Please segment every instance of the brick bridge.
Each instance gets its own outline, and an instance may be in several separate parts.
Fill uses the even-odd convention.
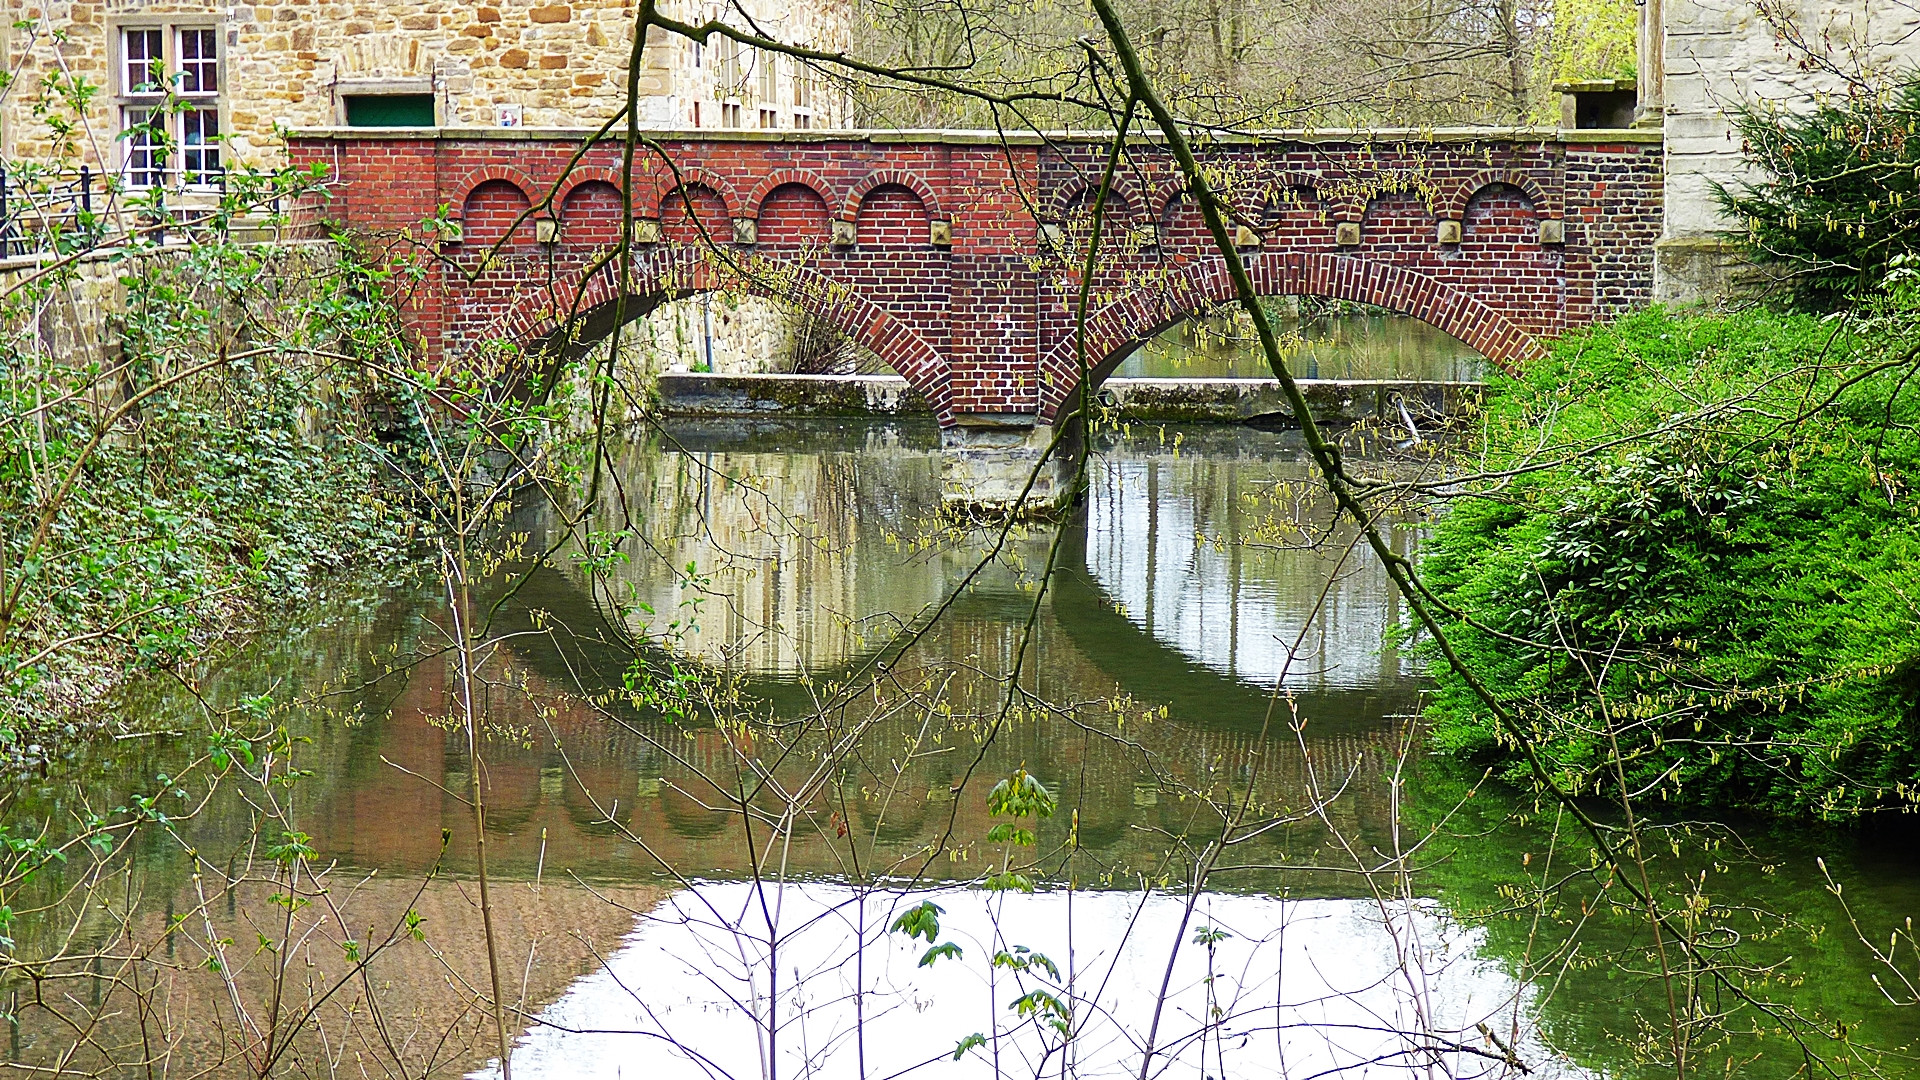
[[[1105,149],[1098,138],[1002,138],[972,133],[704,132],[659,134],[670,168],[647,150],[637,154],[632,230],[638,258],[624,313],[637,317],[666,300],[724,287],[778,296],[827,321],[882,358],[926,396],[945,428],[1051,423],[1074,392],[1077,376],[1072,313],[1090,194]],[[1661,150],[1657,135],[1623,131],[1299,134],[1209,145],[1203,152],[1239,215],[1237,243],[1263,293],[1367,302],[1424,320],[1508,367],[1540,354],[1543,340],[1650,299],[1653,247],[1661,226]],[[335,129],[297,134],[290,143],[295,164],[324,163],[335,182],[326,215],[355,231],[423,237],[420,224],[443,206],[461,223],[404,306],[422,347],[432,356],[456,356],[490,339],[549,349],[583,349],[610,331],[620,283],[605,255],[621,234],[619,145],[605,142],[580,153],[586,132],[452,129],[425,132]],[[1088,360],[1100,379],[1134,347],[1175,322],[1231,299],[1222,264],[1164,149],[1139,143],[1111,204],[1111,256],[1095,280]]]

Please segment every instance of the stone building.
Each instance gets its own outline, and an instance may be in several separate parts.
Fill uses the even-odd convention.
[[[116,173],[131,187],[209,188],[228,165],[273,165],[282,153],[278,130],[342,125],[446,127],[517,125],[560,128],[597,126],[623,106],[636,5],[632,0],[261,0],[253,4],[192,0],[8,0],[0,57],[14,77],[0,104],[0,155],[9,161]],[[841,126],[847,113],[843,94],[807,65],[717,39],[705,46],[656,31],[646,50],[640,89],[641,125],[652,128],[800,128]],[[844,47],[849,31],[848,0],[742,0],[758,24],[778,39],[829,48]],[[719,15],[720,5],[673,0],[664,13],[689,22]],[[150,134],[164,124],[169,140]]]
[[[1805,108],[1819,95],[1845,92],[1842,80],[1834,71],[1887,76],[1920,69],[1920,0],[1643,0],[1640,72],[1641,122],[1663,125],[1665,143],[1665,224],[1656,252],[1655,297],[1670,302],[1710,300],[1727,295],[1743,262],[1724,236],[1732,224],[1721,215],[1712,184],[1732,185],[1745,175],[1740,138],[1728,115],[1742,104],[1777,103],[1786,108]]]

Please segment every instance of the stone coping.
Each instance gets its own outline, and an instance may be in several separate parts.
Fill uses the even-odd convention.
[[[1454,128],[1310,129],[1208,134],[1209,145],[1261,145],[1273,143],[1444,143],[1490,141],[1543,142],[1588,145],[1627,144],[1658,145],[1664,141],[1659,128],[1593,129],[1509,127],[1458,127]],[[654,140],[794,143],[861,142],[873,144],[991,145],[1042,145],[1050,143],[1105,143],[1111,132],[1079,131],[1004,133],[987,130],[880,130],[830,129],[783,130],[703,128],[699,129],[642,129],[643,136]],[[602,130],[597,127],[540,128],[528,127],[505,128],[478,126],[422,128],[332,127],[291,130],[289,139],[364,140],[427,140],[536,141],[583,140]],[[1131,142],[1150,146],[1162,140],[1145,135],[1129,137]],[[625,131],[612,130],[604,138],[619,142]]]
[[[923,416],[931,413],[927,401],[899,375],[817,375],[668,372],[657,378],[661,412],[673,417],[866,416]],[[1133,421],[1242,422],[1262,418],[1291,416],[1291,407],[1273,378],[1110,378],[1101,385],[1098,395],[1102,405]],[[1412,416],[1427,421],[1469,415],[1477,409],[1485,388],[1482,383],[1445,381],[1302,379],[1296,382],[1317,418],[1337,422],[1401,418],[1403,402]],[[1022,426],[1031,427],[1034,418],[1028,413]]]

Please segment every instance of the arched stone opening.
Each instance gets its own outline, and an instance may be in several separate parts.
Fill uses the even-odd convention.
[[[694,245],[676,245],[651,254],[637,268],[629,289],[616,287],[617,267],[609,265],[590,277],[582,287],[527,292],[491,330],[475,340],[508,340],[555,366],[584,355],[610,338],[616,328],[653,316],[675,302],[703,301],[710,307],[731,297],[752,297],[798,315],[809,326],[859,352],[869,371],[898,373],[926,398],[937,414],[946,411],[949,394],[946,360],[912,328],[858,291],[836,284],[809,267],[763,257],[756,258],[750,277],[724,273]]]
[[[1511,371],[1545,352],[1534,336],[1463,289],[1414,270],[1358,259],[1335,256],[1253,254],[1247,257],[1248,270],[1260,295],[1320,297],[1369,305],[1417,319],[1471,347],[1492,362]],[[1220,257],[1200,260],[1152,291],[1141,289],[1117,298],[1089,317],[1085,338],[1088,371],[1096,391],[1127,355],[1168,328],[1235,300],[1233,286]],[[1041,422],[1052,423],[1078,394],[1080,341],[1070,331],[1041,358]]]

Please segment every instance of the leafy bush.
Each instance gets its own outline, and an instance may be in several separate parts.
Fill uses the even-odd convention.
[[[1510,703],[1567,786],[1591,793],[1618,793],[1615,754],[1627,789],[1682,802],[1841,818],[1920,801],[1920,445],[1914,342],[1886,319],[1862,329],[1802,316],[1670,317],[1657,309],[1561,342],[1549,360],[1496,387],[1486,414],[1484,476],[1438,523],[1420,558],[1427,581],[1455,612],[1448,625],[1460,653]],[[1512,750],[1460,679],[1435,659],[1439,687],[1431,711],[1440,745],[1461,753],[1512,760]]]
[[[1748,161],[1764,174],[1757,182],[1715,189],[1726,212],[1745,226],[1744,241],[1757,260],[1782,268],[1795,306],[1812,311],[1834,311],[1876,286],[1893,259],[1920,247],[1920,86],[1919,82],[1880,92],[1863,90],[1803,114],[1784,113],[1776,106],[1751,106],[1734,115]]]
[[[90,357],[78,346],[47,349],[28,318],[6,320],[21,331],[0,339],[0,518],[12,523],[0,535],[0,688],[0,758],[10,757],[50,723],[60,722],[132,671],[186,661],[274,605],[311,600],[327,578],[346,570],[397,566],[407,544],[412,520],[388,491],[391,476],[373,424],[376,384],[342,350],[373,360],[385,311],[348,257],[324,248],[288,249],[211,241],[182,251],[124,258],[117,285],[128,295],[111,354]],[[53,279],[9,298],[30,310],[77,283]]]

